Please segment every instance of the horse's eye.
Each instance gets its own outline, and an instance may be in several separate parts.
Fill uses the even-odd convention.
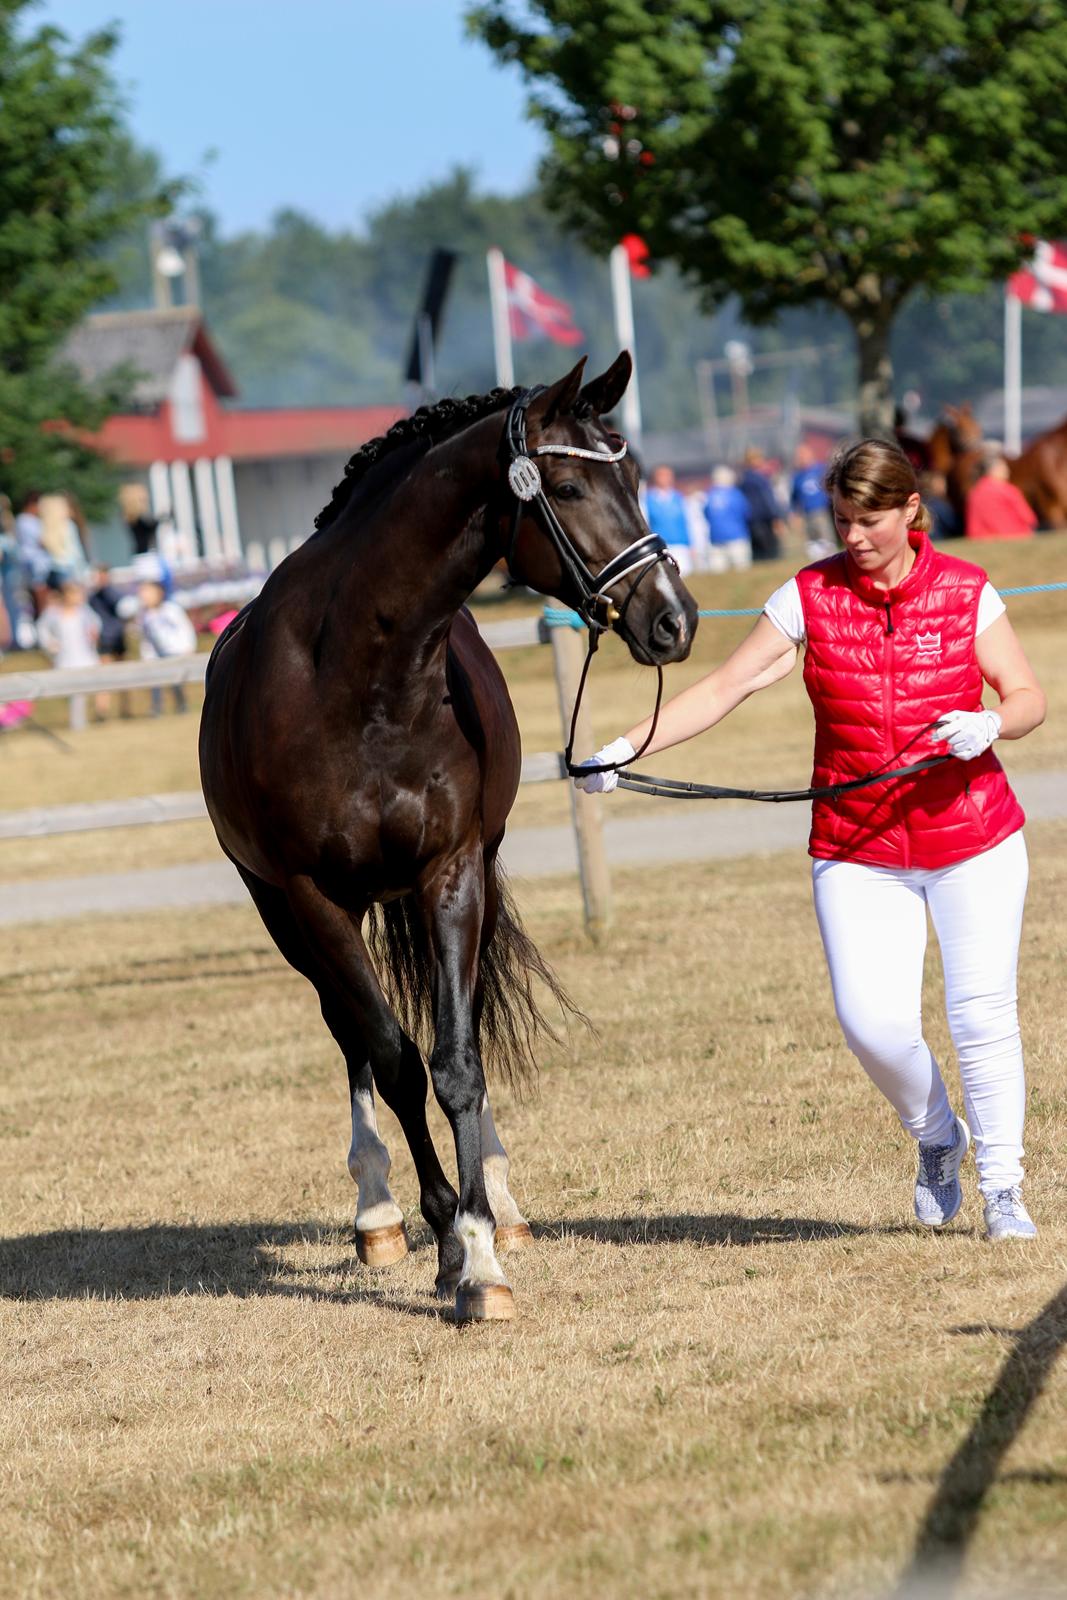
[[[575,482],[565,481],[553,487],[552,493],[555,498],[563,500],[575,500],[582,497],[582,490]]]

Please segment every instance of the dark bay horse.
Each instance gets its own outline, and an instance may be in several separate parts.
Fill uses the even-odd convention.
[[[503,555],[514,578],[613,626],[642,664],[683,660],[691,648],[697,609],[638,509],[636,466],[600,419],[617,404],[630,377],[630,357],[624,353],[606,373],[582,387],[583,363],[546,390],[504,391],[424,408],[357,453],[310,537],[271,574],[262,591],[221,636],[210,661],[200,737],[201,780],[214,828],[283,956],[317,988],[322,1016],[346,1058],[352,1102],[351,1172],[358,1186],[356,1237],[361,1260],[384,1265],[407,1251],[401,1212],[388,1188],[389,1157],[376,1127],[373,1088],[398,1116],[419,1177],[421,1209],[438,1240],[437,1292],[454,1296],[460,1320],[512,1316],[512,1297],[493,1244],[521,1243],[530,1233],[507,1189],[507,1163],[486,1098],[482,1056],[517,1081],[529,1070],[540,1019],[531,982],[539,978],[561,1002],[565,997],[520,926],[503,887],[497,855],[520,778],[519,732],[506,685],[463,602]],[[459,1195],[445,1177],[426,1126],[426,1076],[418,1043],[432,1039],[429,1074],[455,1139]]]

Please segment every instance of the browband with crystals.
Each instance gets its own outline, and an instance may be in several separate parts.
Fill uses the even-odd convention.
[[[623,439],[620,449],[614,452],[605,447],[592,450],[586,448],[561,444],[547,444],[538,446],[527,452],[533,456],[551,454],[588,459],[600,462],[614,463],[620,460],[627,454],[628,444]]]

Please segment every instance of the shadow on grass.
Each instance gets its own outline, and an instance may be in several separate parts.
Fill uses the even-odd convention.
[[[196,952],[174,957],[163,956],[122,962],[122,974],[116,977],[114,965],[80,968],[77,978],[60,962],[54,967],[0,974],[0,994],[44,996],[96,990],[197,983],[218,978],[275,976],[288,970],[276,952],[260,946],[246,946],[224,951]],[[220,966],[215,963],[252,956],[260,958],[257,965]]]
[[[995,1333],[1015,1341],[971,1429],[943,1470],[918,1535],[913,1555],[894,1593],[895,1600],[922,1600],[925,1596],[949,1597],[960,1579],[967,1550],[976,1530],[991,1487],[1011,1481],[1053,1487],[1067,1481],[1064,1474],[1052,1471],[1017,1471],[998,1475],[999,1464],[1021,1431],[1027,1417],[1043,1391],[1056,1360],[1067,1341],[1067,1283],[1021,1331],[983,1326],[952,1329],[957,1335]]]
[[[534,1225],[535,1236],[558,1239],[571,1235],[620,1246],[682,1242],[704,1245],[731,1245],[738,1246],[778,1243],[814,1242],[861,1236],[915,1233],[916,1229],[906,1224],[861,1225],[842,1221],[792,1217],[749,1217],[738,1214],[727,1213],[708,1215],[627,1216],[569,1219],[555,1225]]]
[[[350,1229],[314,1222],[298,1224],[253,1221],[233,1224],[174,1224],[99,1230],[70,1230],[0,1239],[0,1299],[141,1300],[187,1295],[251,1297],[297,1297],[337,1304],[371,1304],[409,1315],[451,1319],[451,1306],[432,1299],[429,1288],[436,1268],[436,1254],[427,1233],[425,1255],[428,1288],[426,1296],[403,1297],[389,1291],[382,1276],[359,1265]],[[343,1263],[312,1263],[305,1268],[277,1253],[302,1245],[339,1247],[350,1254],[353,1282],[334,1289],[322,1289],[320,1279],[349,1271]]]

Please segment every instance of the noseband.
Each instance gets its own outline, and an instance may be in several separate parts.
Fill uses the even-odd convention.
[[[613,557],[594,575],[557,517],[544,491],[535,456],[559,455],[607,464],[618,463],[628,452],[625,440],[617,451],[547,443],[530,449],[527,440],[527,407],[544,389],[538,387],[521,393],[508,412],[502,442],[507,468],[507,488],[514,500],[507,563],[512,573],[516,541],[525,505],[531,508],[559,558],[563,574],[579,598],[576,609],[588,625],[593,640],[620,620],[641,581],[660,561],[674,562],[664,541],[650,531]],[[635,575],[621,607],[616,607],[607,590],[629,576]]]

